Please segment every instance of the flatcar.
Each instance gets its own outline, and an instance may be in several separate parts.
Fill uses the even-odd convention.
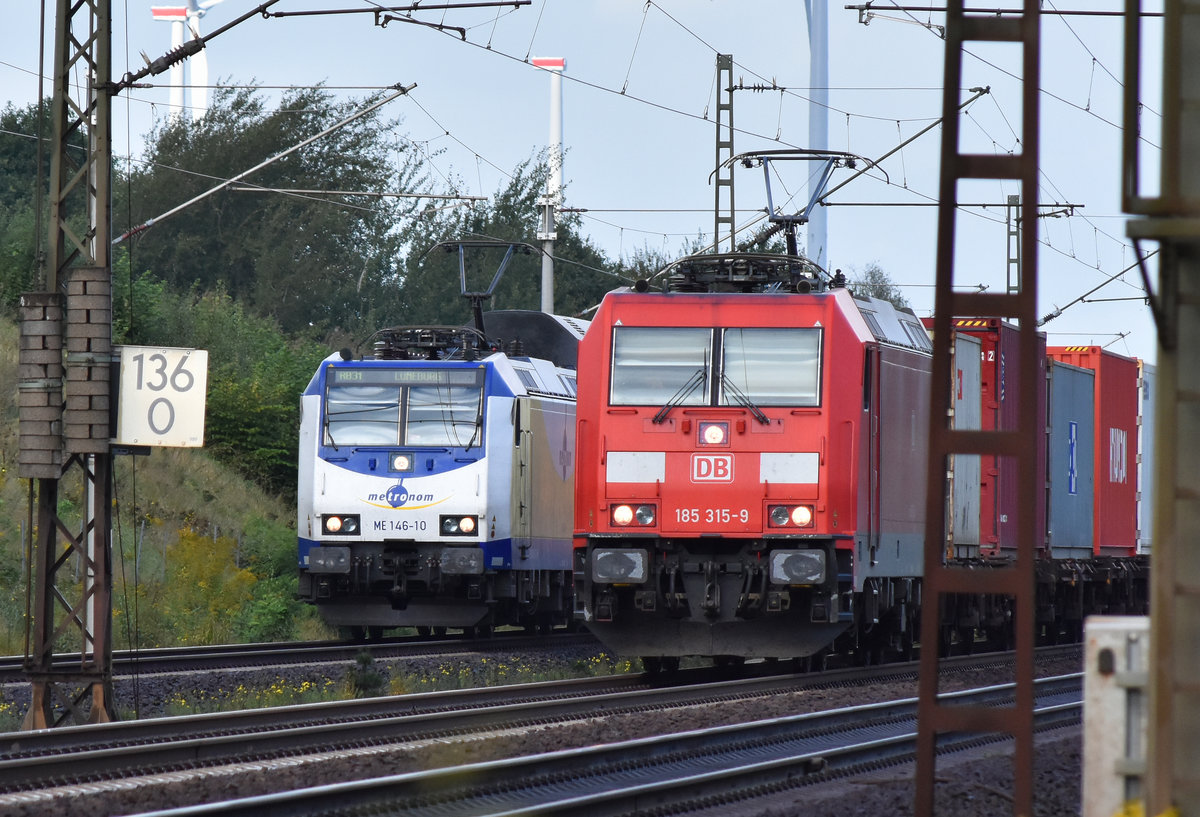
[[[599,639],[621,655],[640,656],[649,669],[672,667],[683,656],[708,656],[721,663],[754,658],[817,658],[839,651],[863,663],[912,653],[921,609],[932,341],[918,317],[883,300],[855,296],[842,281],[797,255],[718,253],[689,256],[667,267],[651,282],[607,294],[579,347],[580,384],[576,442],[580,465],[575,493],[574,562],[576,614]],[[989,566],[1005,562],[1013,470],[975,457],[957,461],[953,558]],[[1059,633],[1063,617],[1144,604],[1145,576],[1125,563],[1105,563],[1131,581],[1105,590],[1090,544],[1040,573],[1041,613],[1056,619],[1046,627]],[[981,392],[985,377],[1014,375],[982,348],[986,340],[963,332],[959,398],[961,422],[1004,424],[1009,401],[1021,399],[1011,382],[991,382],[1000,395]],[[1012,618],[1002,600],[950,599],[943,648],[984,636],[1011,637]],[[1048,400],[1047,388],[1027,399]]]
[[[413,627],[423,634],[458,629],[468,634],[487,634],[502,624],[540,630],[572,623],[571,541],[577,344],[588,322],[536,312],[516,310],[481,313],[480,327],[396,327],[376,334],[371,355],[360,360],[345,352],[326,358],[302,395],[297,519],[300,597],[316,606],[324,620],[350,638],[377,637],[392,627]]]

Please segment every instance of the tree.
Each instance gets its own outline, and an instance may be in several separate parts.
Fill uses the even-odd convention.
[[[257,484],[289,497],[295,491],[299,416],[299,396],[329,349],[305,338],[289,339],[274,320],[255,315],[217,286],[213,292],[176,295],[147,271],[134,279],[128,274],[128,259],[120,253],[114,262],[114,340],[118,343],[204,348],[208,353],[205,436],[205,446],[211,454]]]
[[[910,309],[909,303],[887,274],[877,262],[871,262],[861,272],[853,271],[849,281],[850,288],[856,295],[872,297],[888,301],[898,308]]]
[[[49,101],[41,108],[35,103],[20,109],[8,104],[0,114],[0,304],[15,306],[21,293],[42,287],[39,248],[45,247],[49,233],[48,210],[49,171],[53,148]],[[81,235],[79,220],[85,211],[81,201],[85,192],[81,184],[66,209],[74,229]],[[35,207],[38,176],[38,133],[42,136],[41,170],[43,219],[38,225]],[[87,133],[77,131],[68,136],[68,145],[82,156],[86,148]]]
[[[399,121],[386,120],[378,108],[249,175],[244,181],[213,193],[131,238],[134,265],[151,270],[177,291],[213,289],[218,286],[252,310],[277,320],[284,330],[319,337],[338,329],[358,330],[374,322],[374,311],[391,309],[399,292],[398,268],[403,238],[397,226],[418,208],[417,200],[371,195],[386,192],[422,192],[428,185],[413,147],[395,136]],[[256,89],[221,89],[204,119],[173,118],[154,132],[146,163],[115,189],[125,198],[113,208],[118,232],[137,228],[365,109],[376,98],[336,102],[324,88],[287,91],[276,110],[268,111]],[[338,195],[285,192],[298,190],[340,191]]]
[[[439,242],[486,239],[528,245],[529,249],[514,253],[486,309],[541,309],[541,243],[537,238],[540,210],[537,202],[545,187],[548,166],[529,158],[515,169],[507,185],[496,193],[492,202],[473,206],[469,210],[437,215],[415,221],[406,232],[406,244],[410,248],[405,267],[402,310],[393,323],[462,324],[470,321],[469,304],[461,297],[458,253],[433,250]],[[604,293],[621,284],[604,255],[578,233],[578,214],[567,214],[556,224],[555,259],[555,313],[576,316],[600,301]],[[467,250],[464,255],[468,291],[484,291],[491,283],[505,252],[500,250]]]

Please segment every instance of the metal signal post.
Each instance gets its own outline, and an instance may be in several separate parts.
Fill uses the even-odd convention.
[[[102,722],[113,719],[111,663],[111,527],[109,523],[112,494],[109,421],[111,338],[111,263],[109,253],[111,0],[75,3],[59,0],[56,11],[49,240],[43,291],[22,295],[19,400],[19,476],[37,481],[37,519],[34,549],[33,602],[24,668],[32,684],[31,705],[23,724],[30,729],[56,726],[68,720]],[[59,481],[79,473],[78,488],[86,495],[82,522],[75,533],[58,513]],[[80,133],[88,135],[83,162],[67,150]],[[73,68],[83,66],[89,81],[82,87],[72,81]],[[78,566],[81,581],[66,574]]]

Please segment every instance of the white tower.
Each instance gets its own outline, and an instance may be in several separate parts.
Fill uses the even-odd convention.
[[[806,0],[809,33],[810,65],[809,149],[824,150],[828,148],[828,107],[829,85],[828,60],[828,9],[824,0]],[[824,268],[830,263],[827,244],[827,210],[814,199],[808,218],[805,255]],[[813,182],[810,178],[810,193]]]
[[[185,25],[195,39],[200,38],[200,21],[209,8],[222,0],[207,0],[203,2],[188,0],[187,6],[152,6],[153,19],[171,23],[171,51],[183,46]],[[204,116],[208,106],[208,68],[205,50],[201,49],[189,59],[191,92],[190,96],[193,119],[198,120]],[[177,62],[170,67],[170,87],[169,108],[171,117],[182,115],[184,103],[184,62]]]
[[[546,193],[539,202],[542,207],[542,219],[537,238],[543,242],[541,297],[541,312],[554,313],[553,249],[556,237],[555,220],[555,211],[561,202],[563,156],[562,145],[562,74],[565,70],[565,58],[541,58],[532,58],[532,65],[551,72],[550,97],[550,109],[549,174]]]

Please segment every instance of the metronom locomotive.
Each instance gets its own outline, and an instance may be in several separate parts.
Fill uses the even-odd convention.
[[[525,310],[481,311],[477,303],[491,292],[476,295],[476,327],[398,327],[376,333],[372,357],[357,360],[343,352],[325,359],[302,396],[297,517],[300,597],[317,607],[325,621],[351,638],[378,637],[388,628],[414,627],[423,633],[460,629],[469,634],[489,634],[498,625],[512,625],[540,631],[572,623],[571,541],[577,344],[588,322]]]
[[[674,667],[682,656],[710,656],[720,664],[754,657],[823,659],[831,650],[865,663],[911,654],[921,609],[932,341],[918,317],[885,301],[854,296],[843,281],[796,255],[717,253],[685,257],[659,272],[661,292],[644,283],[606,295],[579,347],[580,384],[578,398],[574,560],[576,614],[609,649],[641,658],[649,670]],[[1146,604],[1146,563],[1134,546],[1093,551],[1090,529],[1081,545],[1039,548],[1039,616],[1046,641],[1069,634],[1088,612],[1142,612]],[[1007,560],[995,528],[1012,513],[1010,494],[998,489],[1016,476],[999,464],[964,455],[955,466],[955,518],[963,538],[951,556],[987,567]],[[963,422],[1005,422],[1007,402],[1019,398],[1003,381],[1014,374],[981,352],[981,340],[963,332],[957,377]],[[950,598],[942,649],[969,649],[977,638],[1011,639],[1013,615],[1005,598]],[[1068,466],[1076,478],[1085,470],[1084,447],[1097,474],[1109,467],[1098,441],[1076,429]],[[1065,404],[1090,430],[1103,394]],[[1070,395],[1066,390],[1044,389],[1031,399]],[[1046,504],[1059,502],[1047,476]],[[986,375],[995,394],[982,392]]]

